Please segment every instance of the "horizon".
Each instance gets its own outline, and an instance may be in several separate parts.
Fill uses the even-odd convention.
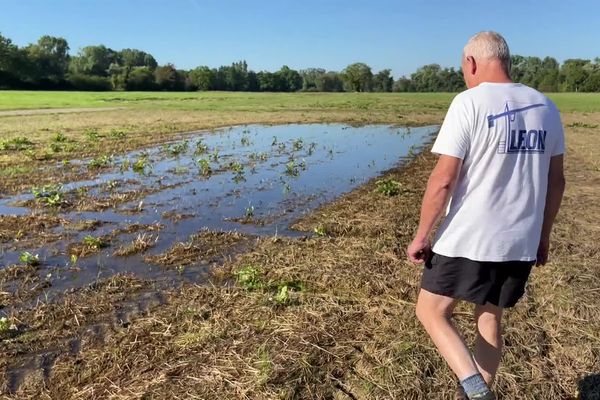
[[[592,18],[600,8],[599,4],[587,0],[587,12],[583,14],[560,2],[522,2],[510,1],[506,5],[518,4],[522,12],[510,17],[513,23],[503,30],[506,23],[495,14],[480,8],[457,8],[439,1],[426,4],[406,3],[401,5],[384,0],[366,6],[358,1],[321,3],[311,0],[298,4],[278,4],[270,0],[251,5],[235,0],[222,4],[212,0],[181,0],[164,10],[157,0],[146,2],[137,1],[121,4],[114,0],[93,4],[84,4],[75,0],[64,0],[51,3],[36,0],[27,2],[4,1],[4,11],[0,17],[0,32],[21,48],[45,35],[64,37],[70,45],[69,55],[75,55],[82,47],[102,44],[111,49],[136,48],[152,54],[160,65],[171,63],[179,69],[189,70],[199,66],[214,68],[243,60],[255,71],[275,71],[286,65],[293,69],[321,68],[331,71],[340,71],[353,62],[365,62],[374,72],[389,68],[395,78],[410,75],[423,65],[438,64],[443,68],[459,68],[462,48],[470,36],[481,30],[496,30],[506,38],[513,55],[552,57],[562,64],[566,59],[579,58],[592,60],[600,54],[591,54],[594,48],[593,39],[598,36]],[[153,23],[160,16],[166,23],[168,36]],[[538,19],[554,23],[532,24],[528,19],[534,9]],[[572,21],[575,12],[578,23],[565,23],[560,30],[552,27],[559,20]],[[462,23],[468,17],[469,22],[478,21],[470,27]],[[434,22],[426,26],[420,22],[424,19],[430,19]],[[523,35],[522,26],[527,26],[527,36]],[[319,11],[313,15],[311,10],[316,7]],[[540,11],[535,4],[544,5]]]

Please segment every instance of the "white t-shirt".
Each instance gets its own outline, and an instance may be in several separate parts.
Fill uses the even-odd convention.
[[[535,260],[541,233],[548,181],[550,157],[564,153],[564,134],[559,112],[554,103],[538,91],[519,83],[483,83],[457,95],[452,102],[431,152],[452,156],[463,159],[463,164],[444,220],[437,231],[432,251],[450,257],[462,257],[477,261],[509,261],[513,260],[530,261]]]

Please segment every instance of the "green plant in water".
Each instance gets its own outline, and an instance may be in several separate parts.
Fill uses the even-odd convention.
[[[200,138],[196,143],[195,155],[198,155],[207,153],[209,149],[208,150],[208,146],[204,143],[202,138]]]
[[[309,156],[311,156],[314,152],[316,148],[317,144],[318,143],[312,142],[311,142],[309,146],[308,153]]]
[[[86,235],[83,239],[83,244],[88,247],[97,250],[103,248],[108,247],[108,243],[107,243],[101,238],[94,237],[90,235]]]
[[[62,186],[60,185],[45,185],[41,187],[35,187],[31,189],[31,191],[34,197],[39,200],[46,205],[53,207],[58,207],[63,203],[64,197],[63,199]]]
[[[264,161],[268,160],[268,153],[265,152],[261,153],[254,152],[249,155],[249,159],[253,161],[260,161],[264,162]]]
[[[177,156],[187,151],[189,147],[189,144],[187,140],[184,142],[172,145],[166,146],[166,152],[171,156]]]
[[[121,164],[119,168],[121,173],[128,171],[131,166],[131,162],[129,159],[125,159]]]
[[[19,257],[19,261],[27,265],[32,266],[36,266],[40,264],[39,255],[35,254],[35,255],[29,252],[26,251],[21,253]]]
[[[298,151],[302,149],[304,145],[303,139],[299,138],[295,140],[294,139],[293,145],[293,149],[296,151]]]
[[[297,165],[295,161],[292,158],[286,165],[285,174],[290,176],[294,176],[295,177],[299,175],[299,170]]]
[[[252,218],[254,215],[254,206],[250,205],[249,205],[245,208],[245,212],[246,218]]]
[[[109,167],[113,162],[113,160],[112,156],[106,155],[96,157],[89,162],[88,167],[90,169],[100,169]]]
[[[400,183],[392,179],[384,179],[376,181],[376,187],[375,191],[379,193],[383,194],[387,196],[394,196],[400,193],[401,187]]]
[[[283,189],[283,193],[284,195],[289,193],[291,190],[291,186],[290,184],[286,182],[284,185]]]
[[[210,175],[212,173],[212,169],[210,165],[210,162],[206,159],[199,159],[195,162],[198,166],[201,175],[206,176]]]
[[[278,144],[278,138],[275,136],[273,136],[272,144],[270,145],[275,146]]]
[[[219,154],[218,150],[215,149],[211,155],[210,154],[210,159],[214,162],[218,162],[219,158]]]
[[[145,173],[147,168],[150,166],[148,156],[147,154],[142,154],[132,165],[132,170],[137,173],[141,174]]]
[[[242,146],[250,146],[252,144],[250,138],[246,136],[244,136],[241,138],[241,142]]]
[[[233,161],[229,163],[229,169],[234,172],[238,173],[242,173],[244,172],[244,168],[243,165],[238,162],[234,161]]]

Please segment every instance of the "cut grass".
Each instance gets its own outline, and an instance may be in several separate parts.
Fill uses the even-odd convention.
[[[276,237],[243,242],[227,233],[202,232],[151,260],[166,266],[184,266],[204,260],[220,264],[211,285],[184,284],[165,293],[169,303],[143,309],[134,294],[147,284],[122,276],[100,281],[89,288],[68,293],[54,302],[16,311],[12,317],[27,329],[14,338],[0,342],[0,384],[6,384],[12,376],[6,368],[10,364],[20,365],[24,353],[48,355],[36,358],[13,398],[135,398],[378,399],[442,399],[450,397],[456,383],[413,314],[421,270],[406,261],[404,250],[417,226],[419,204],[435,157],[426,151],[401,169],[390,172],[298,220],[295,228],[324,233],[322,237],[293,239]],[[598,398],[599,336],[600,232],[593,216],[600,215],[600,171],[597,158],[600,150],[593,125],[600,123],[600,115],[566,114],[568,154],[566,159],[567,193],[554,231],[550,264],[534,270],[525,299],[506,315],[506,350],[495,388],[502,398],[539,399]],[[32,267],[0,269],[0,285],[13,275],[26,277],[35,290],[44,290]],[[472,307],[461,305],[454,317],[470,344],[473,340]],[[377,180],[397,181],[402,189],[395,197],[376,193]],[[239,243],[248,245],[248,251],[232,260],[220,258],[222,248]],[[2,295],[4,286],[0,288],[1,304],[19,304],[21,297]],[[74,352],[72,338],[81,340],[81,348]]]

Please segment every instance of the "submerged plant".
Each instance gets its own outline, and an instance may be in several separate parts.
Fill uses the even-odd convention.
[[[106,155],[96,157],[89,162],[88,167],[90,169],[97,169],[106,168],[110,166],[113,162],[113,160],[112,156]]]
[[[218,150],[215,149],[211,155],[210,154],[210,159],[214,162],[218,162],[219,158],[219,154]]]
[[[90,235],[86,235],[83,239],[83,244],[88,247],[97,250],[103,248],[108,247],[108,243],[103,240],[102,238],[94,237]]]
[[[58,207],[62,204],[64,199],[61,185],[45,185],[41,187],[35,187],[31,189],[31,191],[34,197],[46,205],[54,207]]]
[[[196,146],[195,153],[197,155],[204,154],[208,152],[208,146],[204,143],[202,138],[201,138],[196,142]]]
[[[177,156],[187,151],[189,147],[189,144],[187,140],[184,142],[166,146],[165,148],[167,153],[171,156]]]
[[[141,174],[145,173],[147,168],[149,168],[150,164],[149,159],[147,154],[142,154],[132,165],[132,170],[137,173]]]
[[[300,138],[299,138],[293,141],[293,149],[297,151],[302,149],[304,145],[303,140]]]
[[[35,255],[29,252],[26,251],[21,253],[19,257],[19,261],[27,265],[32,266],[36,266],[40,264],[39,255],[35,254]]]
[[[285,174],[290,176],[294,176],[295,177],[299,175],[299,171],[298,166],[294,160],[292,158],[286,165]]]
[[[260,153],[254,152],[249,155],[249,159],[253,161],[260,161],[264,162],[264,161],[268,160],[268,153],[264,152]]]
[[[199,159],[195,162],[198,166],[201,175],[206,176],[210,175],[212,173],[212,169],[208,160],[206,159]]]
[[[241,138],[241,142],[242,146],[250,146],[252,144],[250,138],[246,136],[244,136]]]
[[[121,173],[128,171],[131,166],[131,162],[129,159],[125,159],[121,164],[119,168]]]
[[[233,161],[229,163],[229,168],[230,170],[239,174],[244,173],[244,167],[243,165],[236,161]]]
[[[249,204],[245,209],[245,212],[246,218],[252,218],[254,215],[254,206],[253,206]]]

